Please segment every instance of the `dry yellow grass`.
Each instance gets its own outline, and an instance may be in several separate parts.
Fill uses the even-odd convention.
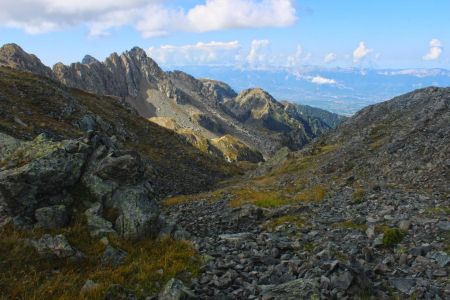
[[[23,232],[15,230],[11,227],[3,228],[0,232],[0,283],[1,299],[104,299],[107,288],[112,284],[119,284],[134,291],[139,295],[155,294],[166,281],[173,277],[180,277],[185,280],[189,280],[189,274],[197,274],[200,264],[200,259],[192,245],[187,242],[168,239],[154,240],[146,240],[135,242],[111,239],[111,244],[126,251],[128,255],[123,265],[116,268],[101,264],[101,256],[105,246],[97,240],[91,238],[82,222],[76,222],[72,227],[52,233],[61,233],[65,235],[71,244],[86,255],[86,259],[81,263],[73,263],[66,260],[56,259],[52,260],[40,258],[35,251],[24,244],[22,239],[32,237],[36,238],[44,233],[39,231]],[[83,296],[80,296],[80,289],[88,278],[99,284],[99,288]],[[156,270],[165,270],[161,274]]]

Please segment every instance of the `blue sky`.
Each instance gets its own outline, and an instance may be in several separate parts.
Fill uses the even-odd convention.
[[[177,0],[173,1],[155,0],[88,0],[2,0],[0,4],[0,44],[12,42],[21,45],[26,51],[37,54],[48,66],[60,61],[67,63],[81,60],[84,54],[90,54],[102,60],[112,52],[121,52],[136,46],[146,49],[155,60],[164,65],[208,65],[223,64],[256,68],[277,67],[300,68],[304,65],[381,68],[450,68],[450,0],[390,0],[365,1],[347,0],[338,1],[322,0]]]

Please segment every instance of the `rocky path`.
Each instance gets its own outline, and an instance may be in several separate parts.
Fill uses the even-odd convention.
[[[214,203],[203,200],[167,208],[165,213],[167,218],[187,230],[205,261],[200,277],[190,286],[201,299],[352,299],[357,298],[390,299],[394,296],[421,299],[450,299],[450,257],[449,253],[450,237],[449,199],[445,199],[441,196],[431,197],[388,190],[369,193],[363,202],[355,204],[345,189],[338,196],[318,204],[305,204],[269,210],[250,206],[232,209],[228,207],[228,200],[224,199]]]

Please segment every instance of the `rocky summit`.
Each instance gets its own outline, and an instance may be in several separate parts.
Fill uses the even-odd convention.
[[[120,55],[113,54],[102,63],[88,55],[81,62],[67,66],[58,63],[52,70],[16,45],[4,45],[0,54],[0,299],[15,299],[401,299],[450,299],[450,89],[429,87],[363,109],[351,117],[345,118],[317,109],[276,100],[263,89],[250,89],[237,93],[224,83],[208,79],[198,79],[181,72],[165,72],[141,49],[135,48]]]

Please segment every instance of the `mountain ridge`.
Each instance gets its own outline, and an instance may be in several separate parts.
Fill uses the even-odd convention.
[[[240,107],[235,101],[241,101],[244,91],[238,94],[225,83],[212,80],[198,79],[179,71],[165,72],[141,49],[136,47],[121,54],[113,53],[102,62],[90,56],[86,56],[82,61],[68,66],[58,63],[53,68],[51,77],[70,87],[80,88],[98,94],[122,97],[136,109],[140,115],[146,118],[157,117],[166,117],[173,118],[182,127],[196,131],[209,139],[218,138],[226,134],[231,134],[252,148],[258,149],[264,156],[268,157],[284,146],[297,150],[313,139],[334,126],[320,121],[320,117],[286,113],[279,102],[265,92],[261,94],[262,98],[271,97],[272,106],[278,106],[276,110],[267,110],[266,119],[261,122],[243,122],[236,117],[238,111],[230,112],[233,107]],[[28,70],[43,74],[48,74],[48,68],[38,61],[36,67]],[[16,46],[17,51],[24,52],[20,47]],[[0,57],[5,56],[0,49]],[[24,60],[29,58],[23,54]],[[277,116],[271,117],[272,112]],[[258,93],[256,88],[253,93]],[[278,126],[281,121],[283,126]]]

